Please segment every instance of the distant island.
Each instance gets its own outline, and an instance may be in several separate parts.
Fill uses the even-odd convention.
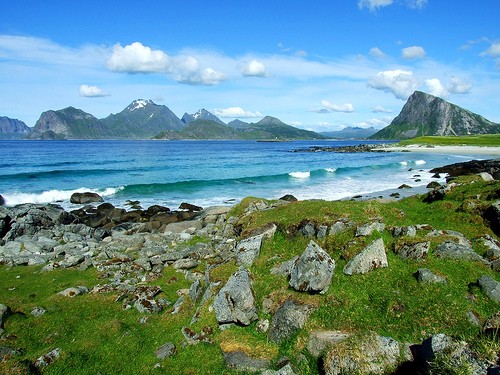
[[[26,139],[49,140],[78,139],[145,139],[168,140],[194,139],[201,140],[267,140],[271,141],[329,139],[370,139],[399,140],[425,136],[455,136],[500,133],[500,124],[494,123],[481,116],[434,96],[416,90],[408,99],[398,116],[386,127],[378,131],[373,128],[347,127],[339,131],[335,131],[319,133],[298,128],[287,124],[272,116],[266,116],[256,123],[249,123],[239,120],[234,120],[226,124],[216,116],[203,108],[193,114],[184,114],[180,120],[166,105],[158,105],[151,100],[137,99],[120,112],[101,119],[74,107],[43,112],[33,128],[28,127],[24,122],[6,117],[0,117],[0,139]]]

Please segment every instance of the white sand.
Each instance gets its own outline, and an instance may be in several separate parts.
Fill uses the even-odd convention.
[[[436,146],[420,145],[411,145],[407,146],[392,146],[380,148],[376,148],[375,150],[400,152],[415,152],[438,153],[460,155],[468,155],[472,154],[485,155],[500,155],[500,147],[472,146],[458,146],[442,146],[434,145]]]

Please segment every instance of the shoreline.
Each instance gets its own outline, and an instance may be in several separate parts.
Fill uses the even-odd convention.
[[[371,150],[377,152],[412,152],[435,153],[439,153],[457,155],[473,155],[475,154],[480,155],[496,155],[500,156],[500,147],[485,146],[453,145],[455,146],[429,145],[409,145],[407,146],[395,146],[375,147]]]

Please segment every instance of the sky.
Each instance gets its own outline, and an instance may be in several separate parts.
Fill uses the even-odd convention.
[[[347,126],[384,128],[397,116],[409,96],[416,90],[435,95],[481,115],[494,122],[500,121],[500,1],[402,0],[296,0],[132,1],[2,0],[0,19],[0,115],[21,120],[33,127],[43,111],[73,106],[100,118],[120,112],[135,99],[152,99],[156,104],[166,105],[178,116],[205,108],[227,122],[237,119],[255,123],[268,114],[299,128],[318,131],[339,130]]]

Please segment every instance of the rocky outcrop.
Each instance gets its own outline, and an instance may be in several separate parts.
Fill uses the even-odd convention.
[[[371,243],[362,251],[349,261],[344,268],[344,273],[348,275],[361,274],[369,272],[378,268],[388,267],[387,255],[386,255],[384,243],[381,237]]]
[[[91,192],[85,192],[81,193],[73,193],[70,198],[70,202],[74,204],[86,204],[98,202],[102,202],[104,201],[102,197],[99,194]]]
[[[496,180],[500,179],[500,159],[489,159],[487,160],[473,160],[465,162],[457,163],[435,168],[431,169],[429,173],[445,173],[449,175],[447,176],[454,177],[468,175],[473,175],[480,174],[485,172],[492,176]]]
[[[31,130],[25,123],[21,121],[16,119],[12,119],[4,116],[0,116],[0,139],[16,139],[25,137],[29,135]]]
[[[269,335],[270,340],[277,343],[281,343],[290,338],[297,333],[299,329],[303,328],[307,321],[312,310],[310,306],[299,304],[288,299],[276,312],[273,316],[270,324]]]

